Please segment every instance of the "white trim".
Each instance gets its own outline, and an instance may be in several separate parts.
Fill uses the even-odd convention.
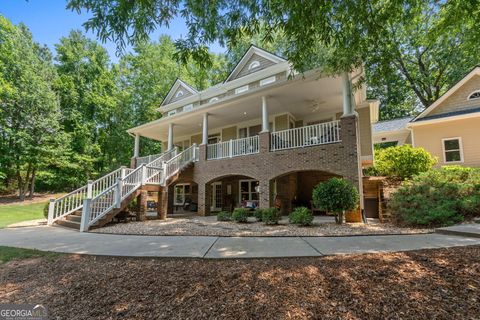
[[[255,60],[251,62],[248,67],[248,70],[251,70],[257,68],[261,66],[260,62],[257,60]]]
[[[468,95],[467,100],[470,101],[475,100],[479,100],[480,98],[480,90],[476,90],[472,92]],[[479,95],[478,97],[472,98],[470,97],[474,94],[475,94],[478,93]]]
[[[480,112],[475,112],[473,113],[469,113],[461,115],[445,117],[446,118],[439,118],[428,120],[424,120],[416,122],[410,122],[407,124],[407,128],[409,128],[422,125],[432,124],[446,122],[450,121],[467,119],[471,118],[480,117]]]
[[[235,94],[240,94],[248,91],[249,89],[249,85],[247,85],[249,84],[245,85],[241,87],[235,89]]]
[[[460,137],[451,137],[447,138],[443,138],[442,141],[443,162],[443,163],[448,164],[464,163],[463,145],[462,138]],[[460,160],[458,161],[447,161],[446,158],[446,152],[449,151],[457,151],[457,149],[451,150],[445,150],[445,141],[450,141],[452,140],[458,140],[459,144],[459,148],[458,150],[460,154]]]
[[[169,117],[175,115],[177,112],[176,108],[175,110],[172,110],[168,111],[167,116]]]
[[[187,104],[189,105],[185,105],[183,108],[182,112],[187,112],[192,111],[194,106],[192,105],[194,104]]]
[[[437,107],[450,96],[454,93],[468,81],[476,75],[480,75],[480,67],[477,66],[468,74],[445,93],[439,98],[431,105],[422,112],[416,117],[411,121],[415,121],[417,119],[425,117],[427,115]]]
[[[184,89],[191,93],[193,95],[194,95],[199,92],[197,91],[192,87],[180,79],[177,79],[174,83],[169,91],[163,100],[161,104],[161,106],[167,105],[166,102],[172,99],[173,94],[178,90],[180,86]]]
[[[215,102],[219,100],[219,97],[215,97],[217,96],[214,97],[209,100],[209,103]]]
[[[276,81],[276,76],[272,76],[272,77],[267,78],[260,80],[260,81],[259,85],[262,86],[267,85]]]
[[[216,196],[214,188],[216,186],[220,186],[222,187],[222,183],[221,181],[219,181],[211,183],[211,188],[212,188],[211,192],[212,198],[212,202],[210,208],[211,211],[214,212],[221,211],[222,209],[222,207],[217,207],[213,206],[216,205]],[[221,197],[223,197],[223,188],[220,189],[222,194]],[[222,205],[223,203],[223,199],[221,199],[222,201]]]

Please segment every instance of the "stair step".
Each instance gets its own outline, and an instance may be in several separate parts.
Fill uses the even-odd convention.
[[[80,216],[80,218],[82,214],[82,210],[78,210],[74,212],[69,215]]]
[[[68,215],[67,217],[66,215],[66,220],[72,221],[80,223],[81,221],[81,215]]]
[[[59,219],[61,220],[57,220],[56,223],[62,226],[74,229],[80,230],[80,223],[78,222],[67,220]]]

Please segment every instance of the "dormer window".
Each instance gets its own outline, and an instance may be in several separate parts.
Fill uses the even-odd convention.
[[[184,95],[184,92],[181,90],[177,92],[175,96],[176,98],[181,97]]]
[[[260,62],[256,60],[252,62],[251,62],[248,68],[248,70],[252,70],[256,68],[260,67]]]
[[[480,90],[476,90],[478,91],[475,91],[469,95],[468,100],[473,100],[480,99]]]

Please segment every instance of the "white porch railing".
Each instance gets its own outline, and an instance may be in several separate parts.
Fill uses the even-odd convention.
[[[340,120],[332,121],[331,122],[323,123],[297,128],[274,132],[271,133],[270,146],[272,151],[311,146],[339,142],[341,141],[340,132]]]
[[[245,155],[257,153],[259,152],[259,135],[250,137],[232,140],[227,141],[214,144],[207,145],[207,160],[219,159],[228,158]]]

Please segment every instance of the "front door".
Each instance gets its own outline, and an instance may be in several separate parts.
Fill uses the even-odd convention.
[[[211,201],[211,211],[221,211],[222,209],[222,183],[220,182],[214,182],[213,184],[212,182]]]

